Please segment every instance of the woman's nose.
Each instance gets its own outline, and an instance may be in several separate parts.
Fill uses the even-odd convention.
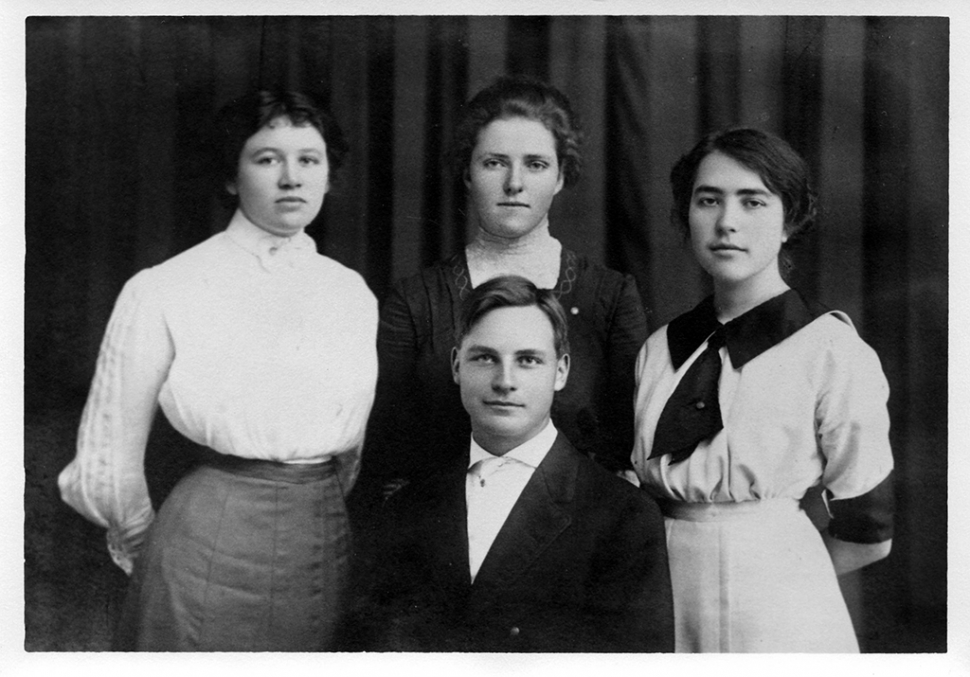
[[[721,207],[717,217],[716,226],[719,231],[726,232],[733,232],[737,230],[737,208],[729,202],[724,202]]]
[[[505,190],[507,194],[516,194],[522,191],[523,187],[522,176],[522,169],[518,164],[514,164],[509,168],[506,180]]]
[[[281,170],[279,182],[282,187],[296,187],[300,185],[299,169],[298,166],[287,161],[281,162]]]

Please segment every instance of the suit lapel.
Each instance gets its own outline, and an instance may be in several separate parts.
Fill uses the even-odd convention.
[[[492,586],[504,587],[523,573],[560,534],[568,527],[572,520],[571,505],[574,496],[576,475],[578,471],[578,456],[564,436],[559,434],[550,450],[532,476],[518,499],[484,560],[473,585],[476,592],[488,590]],[[467,545],[465,558],[467,564]]]

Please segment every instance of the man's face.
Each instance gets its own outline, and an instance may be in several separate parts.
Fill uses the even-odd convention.
[[[460,387],[462,402],[471,419],[473,435],[477,443],[492,454],[501,455],[529,440],[542,430],[549,419],[554,393],[565,386],[569,369],[568,355],[557,358],[552,324],[544,312],[535,306],[497,308],[482,316],[452,354],[453,378]]]

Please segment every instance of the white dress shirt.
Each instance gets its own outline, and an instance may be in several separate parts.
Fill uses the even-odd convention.
[[[502,456],[495,456],[478,445],[472,436],[470,447],[469,469],[466,480],[467,523],[471,580],[474,580],[488,552],[516,502],[536,469],[551,448],[558,433],[551,419],[544,429],[536,436]]]
[[[76,457],[58,477],[62,499],[87,518],[108,529],[109,551],[122,568],[130,570],[131,556],[154,517],[143,470],[145,446],[157,404],[175,428],[191,440],[226,455],[285,462],[316,462],[342,454],[341,463],[356,463],[373,400],[377,373],[376,341],[377,302],[359,274],[318,253],[312,238],[302,232],[288,239],[268,234],[237,212],[226,230],[155,267],[139,272],[126,284],[117,301],[100,350],[96,371],[80,426]]]

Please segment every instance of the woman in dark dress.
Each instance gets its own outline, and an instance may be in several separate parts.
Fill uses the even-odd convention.
[[[449,368],[459,304],[470,290],[489,278],[510,274],[523,275],[541,288],[553,289],[568,315],[573,364],[568,386],[557,394],[552,413],[553,420],[577,448],[614,472],[629,468],[633,437],[634,363],[647,331],[644,309],[633,278],[597,264],[564,246],[551,235],[548,212],[558,191],[578,181],[581,165],[579,126],[567,98],[554,87],[527,77],[503,77],[476,95],[465,107],[453,148],[453,159],[468,189],[469,205],[477,227],[475,237],[462,251],[398,283],[383,304],[378,336],[379,380],[375,406],[369,425],[363,472],[371,487],[382,486],[386,494],[449,456],[467,449],[470,426]]]

